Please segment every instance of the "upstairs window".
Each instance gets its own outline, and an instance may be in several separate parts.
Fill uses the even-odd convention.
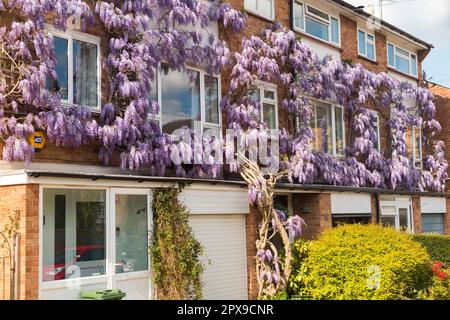
[[[403,73],[417,77],[417,58],[416,54],[411,53],[403,49],[397,47],[390,43],[388,43],[388,62],[389,66]]]
[[[68,104],[76,104],[90,107],[100,109],[100,101],[101,97],[100,92],[100,38],[79,32],[70,31],[63,33],[51,31],[54,39],[55,54],[57,62],[55,70],[57,75],[57,79],[48,79],[47,84],[47,89],[51,91],[58,91],[60,95],[62,102]]]
[[[219,105],[219,77],[208,75],[205,71],[189,68],[183,72],[172,70],[166,65],[162,65],[153,84],[152,90],[148,99],[158,101],[161,107],[159,112],[156,116],[156,120],[160,123],[160,127],[164,133],[171,134],[177,129],[187,127],[199,132],[209,129],[213,129],[220,132],[221,124],[221,115]]]
[[[275,0],[245,0],[244,3],[244,7],[246,11],[253,13],[267,19],[272,20],[275,18],[275,10],[274,6]]]
[[[327,153],[337,156],[343,156],[344,154],[345,143],[343,109],[341,106],[331,104],[323,102],[311,101],[313,115],[311,119],[310,124],[313,134],[313,138],[310,145],[313,151]]]
[[[278,127],[277,97],[277,89],[275,85],[268,84],[264,84],[259,87],[253,94],[254,99],[261,102],[260,115],[260,121],[266,124],[269,129],[277,129]]]
[[[305,4],[300,1],[294,1],[294,11],[293,15],[294,25],[294,29],[308,34],[321,40],[339,45],[340,43],[340,32],[339,19],[310,5]]]
[[[364,31],[360,30],[358,30],[358,54],[369,59],[374,61],[376,60],[375,47],[375,36]]]

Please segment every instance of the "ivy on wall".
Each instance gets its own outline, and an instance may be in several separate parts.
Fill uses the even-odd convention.
[[[152,260],[153,276],[153,280],[156,287],[156,299],[169,300],[202,299],[202,283],[201,278],[204,270],[204,266],[199,257],[204,253],[203,247],[195,237],[193,231],[188,222],[189,211],[187,207],[180,201],[179,196],[183,189],[182,185],[167,188],[155,189],[154,194],[152,208],[154,219],[153,241],[150,250]]]

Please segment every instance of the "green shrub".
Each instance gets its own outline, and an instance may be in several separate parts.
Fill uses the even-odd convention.
[[[381,299],[401,299],[416,298],[419,291],[425,289],[430,285],[432,276],[430,257],[424,248],[405,233],[375,225],[342,225],[324,232],[320,239],[311,243],[307,257],[301,267],[295,270],[290,282],[291,295],[308,296],[314,299]]]
[[[419,235],[414,235],[413,238],[414,240],[419,242],[425,247],[433,261],[440,261],[450,266],[450,236],[446,236],[437,234],[421,234]]]

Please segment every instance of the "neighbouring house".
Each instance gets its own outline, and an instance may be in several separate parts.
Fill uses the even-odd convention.
[[[148,299],[152,297],[151,272],[148,254],[148,234],[152,221],[151,204],[152,190],[179,181],[192,182],[183,193],[184,202],[191,210],[190,222],[198,239],[204,246],[211,264],[206,267],[204,295],[205,299],[240,299],[255,298],[257,294],[254,261],[258,214],[248,203],[247,188],[243,180],[223,178],[215,179],[157,177],[149,170],[119,170],[116,158],[110,166],[103,165],[98,156],[98,146],[94,145],[76,149],[59,147],[47,142],[30,163],[1,161],[0,166],[0,225],[6,222],[8,213],[19,209],[21,216],[16,288],[16,299],[78,299],[80,290],[115,288],[123,289],[131,299]],[[231,33],[213,24],[208,31],[227,42],[231,51],[239,51],[243,36],[258,35],[268,23],[279,21],[292,30],[321,57],[331,55],[340,60],[360,63],[367,69],[375,73],[385,72],[396,79],[422,86],[422,63],[433,46],[384,21],[375,26],[369,14],[341,0],[228,0],[233,7],[248,14],[245,29],[239,33]],[[445,192],[425,192],[364,187],[360,188],[329,185],[319,182],[312,184],[279,183],[275,205],[283,206],[290,213],[297,213],[306,221],[305,238],[314,239],[324,230],[340,223],[380,223],[413,233],[432,232],[450,234],[450,196]],[[194,129],[225,129],[226,115],[220,111],[220,96],[226,94],[228,74],[211,76],[201,68],[193,67],[185,74],[163,68],[158,71],[156,89],[152,94],[162,107],[157,119],[163,132],[171,132],[182,124]],[[72,104],[78,98],[98,114],[107,97],[107,74],[101,67],[106,46],[103,31],[97,28],[89,28],[83,33],[76,21],[64,32],[47,27],[53,35],[58,64],[58,77],[62,77],[60,91],[64,103]],[[314,100],[311,127],[316,138],[310,145],[314,151],[328,153],[335,157],[343,157],[345,148],[349,143],[347,111],[335,102]],[[263,103],[260,117],[274,129],[286,127],[293,135],[298,128],[297,121],[290,122],[282,105],[284,90],[275,84],[262,83],[259,94]],[[420,128],[412,127],[406,133],[407,150],[412,165],[422,167],[423,151]],[[379,114],[377,118],[378,150],[382,152],[389,146],[390,136],[386,126],[389,116]],[[436,93],[438,118],[446,129],[448,120],[445,109],[448,101]],[[0,293],[8,297],[8,270],[0,274]],[[75,65],[82,70],[83,79],[73,78]],[[441,133],[443,141],[448,140],[448,128]]]

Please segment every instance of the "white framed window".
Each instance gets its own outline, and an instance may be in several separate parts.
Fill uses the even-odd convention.
[[[260,115],[260,121],[266,124],[269,129],[278,129],[278,119],[277,86],[273,84],[269,83],[260,83],[258,88],[253,95],[254,99],[261,102]]]
[[[327,153],[337,156],[343,156],[345,147],[344,110],[342,106],[337,105],[326,102],[314,100],[310,100],[313,114],[309,125],[313,133],[313,138],[310,144],[312,151]],[[297,120],[297,130],[303,125]]]
[[[159,113],[155,115],[155,119],[159,124],[162,131],[171,135],[174,130],[186,126],[198,132],[203,132],[210,129],[220,135],[221,129],[220,92],[220,76],[211,76],[201,69],[190,67],[185,71],[181,72],[175,70],[171,70],[168,66],[163,64],[159,69],[149,98],[151,100],[158,101],[160,108]]]
[[[331,15],[302,1],[295,0],[293,4],[293,20],[294,30],[305,33],[315,38],[338,45],[340,44],[340,22],[339,18]]]
[[[245,10],[252,13],[260,16],[270,20],[274,20],[275,16],[275,0],[245,0],[244,2],[244,6]]]
[[[435,233],[444,235],[443,234],[445,233],[444,228],[444,213],[423,213],[422,216],[422,232],[425,233]]]
[[[400,48],[391,43],[388,42],[388,65],[393,68],[403,73],[417,77],[418,73],[418,66],[417,55],[406,50]]]
[[[376,54],[375,35],[373,34],[368,33],[362,30],[358,29],[358,35],[357,39],[358,45],[358,54],[371,60],[376,61]]]
[[[410,160],[416,168],[422,168],[422,134],[421,129],[415,126],[412,126],[406,130],[405,136],[406,135],[405,139],[407,155],[410,159]]]
[[[394,228],[397,230],[403,230],[412,233],[412,212],[411,203],[410,199],[405,199],[401,199],[392,201],[380,201],[380,223],[384,226],[389,226]]]
[[[57,75],[57,80],[48,79],[46,85],[48,90],[54,90],[58,91],[64,104],[74,104],[88,106],[96,110],[100,110],[101,106],[101,67],[100,38],[93,35],[73,30],[68,30],[65,32],[57,31],[48,26],[49,31],[52,35],[54,40],[55,53],[57,62],[55,70]]]

